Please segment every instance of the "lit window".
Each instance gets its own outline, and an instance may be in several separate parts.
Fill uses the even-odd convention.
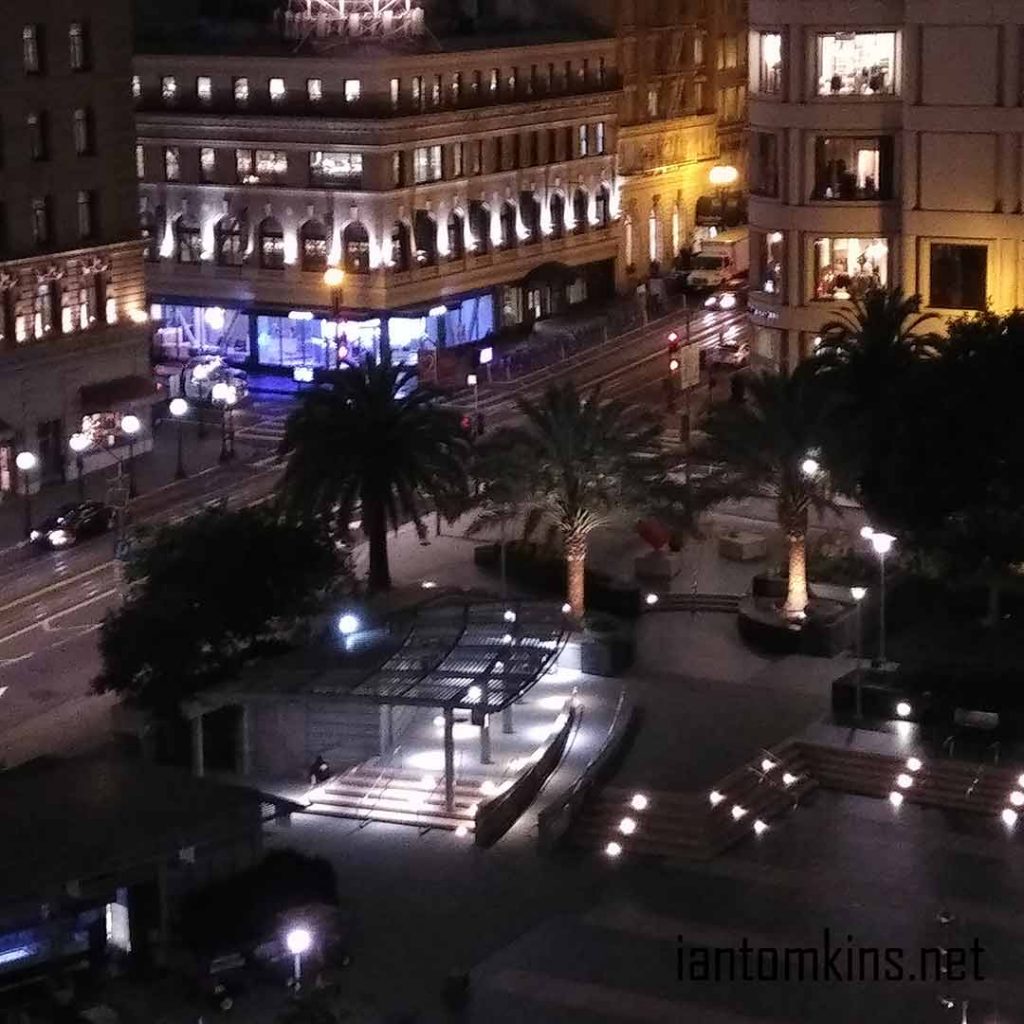
[[[442,176],[442,148],[439,144],[434,146],[416,148],[414,152],[414,181],[418,184],[440,180]]]
[[[818,96],[854,96],[895,95],[896,34],[892,32],[867,33],[842,32],[818,36]]]
[[[884,238],[836,238],[826,237],[815,240],[815,299],[844,300],[861,296],[871,288],[885,288],[889,280],[889,246]]]
[[[132,97],[135,99],[141,98],[142,92],[141,78],[137,75],[132,75],[131,86]]]
[[[244,183],[254,183],[259,180],[272,179],[284,175],[287,171],[288,166],[287,155],[284,151],[236,149],[236,168],[239,179]]]
[[[457,178],[463,176],[464,172],[464,148],[462,143],[455,143],[452,147],[452,176]]]
[[[92,152],[91,121],[89,111],[83,108],[76,108],[73,114],[73,136],[76,155],[86,155]]]
[[[654,118],[658,116],[659,102],[659,92],[658,87],[653,85],[648,87],[647,98],[647,117]]]
[[[135,156],[137,179],[142,180],[145,175],[145,153],[144,148],[141,144],[137,144],[135,148]]]
[[[390,92],[391,106],[393,110],[397,110],[400,106],[401,94],[401,82],[399,78],[392,78],[390,81]]]
[[[23,53],[23,65],[26,73],[39,73],[42,69],[42,64],[39,43],[39,31],[37,25],[25,25],[22,31]]]
[[[781,295],[782,289],[784,257],[784,236],[782,232],[769,232],[762,235],[761,258],[761,273],[760,286],[763,291],[769,294]]]
[[[244,77],[234,78],[233,85],[233,94],[235,102],[239,105],[244,105],[248,103],[249,99],[249,83],[248,78]]]
[[[454,104],[458,104],[461,97],[462,89],[462,72],[453,72],[451,82],[451,99]]]
[[[587,125],[580,125],[577,130],[578,142],[578,156],[583,157],[588,156],[589,150],[589,134]]]
[[[860,200],[877,201],[891,198],[893,169],[893,138],[888,136],[863,138],[840,136],[815,138],[815,183],[812,198],[816,200],[830,200],[849,201]]]
[[[423,99],[423,80],[422,76],[414,76],[411,83],[411,97],[414,108],[418,109],[422,109]]]
[[[782,35],[778,33],[760,33],[757,39],[759,54],[757,90],[763,94],[776,95],[782,92]]]
[[[177,96],[177,84],[175,76],[163,76],[161,80],[161,95],[163,100],[168,103],[176,101]]]
[[[512,67],[509,73],[507,81],[508,92],[513,96],[517,92],[518,86],[518,67]]]
[[[200,102],[205,104],[211,102],[212,98],[212,82],[210,76],[198,76],[196,80],[196,91],[197,97]]]
[[[164,151],[164,160],[165,180],[173,182],[180,180],[180,152],[178,147],[166,147]]]
[[[88,65],[88,51],[86,29],[82,23],[72,23],[69,27],[69,65],[72,70],[84,70]]]
[[[320,102],[323,97],[322,80],[318,78],[312,78],[307,80],[307,97],[310,102]]]
[[[360,188],[362,183],[363,157],[361,153],[338,151],[315,151],[310,154],[310,176],[312,184],[342,186],[353,188]]]
[[[595,138],[596,154],[603,155],[606,151],[605,122],[598,122],[595,127]]]
[[[499,81],[499,69],[493,67],[490,72],[489,87],[489,91],[491,95],[495,95],[497,93]]]
[[[216,170],[216,153],[214,148],[210,147],[203,147],[200,151],[200,163],[201,177],[204,182],[209,182],[214,179]]]
[[[270,99],[275,102],[279,102],[284,100],[286,96],[286,89],[284,79],[276,77],[269,79],[269,91]]]
[[[92,237],[94,232],[93,199],[92,193],[88,191],[79,191],[77,197],[77,217],[79,238],[86,239]]]
[[[344,98],[346,103],[353,103],[358,101],[361,96],[361,81],[357,79],[346,79],[344,83]]]
[[[434,75],[431,90],[431,105],[437,107],[441,105],[442,85],[442,75]]]

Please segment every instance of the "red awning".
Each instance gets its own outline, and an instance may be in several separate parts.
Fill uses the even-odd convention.
[[[95,384],[81,387],[80,394],[83,414],[114,412],[135,404],[146,405],[154,404],[163,398],[163,388],[151,379],[135,375],[130,375]]]

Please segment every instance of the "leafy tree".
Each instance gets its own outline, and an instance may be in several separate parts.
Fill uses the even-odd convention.
[[[114,691],[151,710],[172,715],[180,701],[235,672],[245,660],[266,649],[286,641],[295,622],[315,607],[324,589],[337,579],[337,561],[331,546],[313,532],[278,520],[270,510],[248,509],[235,512],[213,511],[194,517],[178,525],[162,527],[132,555],[126,571],[131,587],[125,603],[105,617],[100,636],[102,670],[92,685],[99,692]]]
[[[484,500],[492,505],[483,515],[501,518],[521,508],[525,513],[525,535],[530,536],[543,522],[549,524],[561,539],[566,561],[568,602],[576,619],[583,616],[585,608],[584,582],[588,539],[594,530],[620,517],[664,501],[670,492],[662,461],[649,453],[660,435],[660,425],[645,412],[616,400],[603,399],[599,387],[583,397],[572,382],[549,387],[538,401],[522,399],[517,404],[524,424],[499,430],[482,444],[481,460],[487,476],[483,486]]]
[[[905,297],[899,289],[872,289],[851,303],[823,328],[820,347],[812,362],[830,401],[822,444],[832,481],[841,490],[852,495],[877,486],[876,474],[889,443],[893,422],[905,414],[906,387],[918,364],[936,354],[937,336],[924,329],[934,317],[920,314],[920,297]]]
[[[469,446],[457,412],[442,406],[440,392],[415,382],[414,370],[370,362],[361,368],[350,367],[330,374],[324,385],[306,394],[299,408],[288,418],[281,452],[288,460],[280,491],[286,511],[298,521],[324,526],[336,536],[348,536],[350,522],[360,518],[369,546],[369,590],[387,590],[391,584],[387,543],[388,526],[396,530],[404,520],[411,520],[422,534],[423,499],[450,501],[452,493],[465,489]]]
[[[746,495],[758,487],[770,486],[775,493],[778,523],[788,542],[789,577],[785,613],[795,618],[804,615],[808,601],[806,559],[806,544],[810,509],[830,508],[824,474],[805,472],[804,463],[821,445],[826,411],[810,365],[804,364],[789,376],[769,372],[748,377],[745,404],[729,403],[712,407],[704,426],[707,438],[698,451],[717,468],[701,486],[705,502]]]

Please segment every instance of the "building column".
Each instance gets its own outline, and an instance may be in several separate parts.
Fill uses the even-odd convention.
[[[444,766],[445,800],[446,811],[451,814],[454,810],[454,739],[453,735],[454,715],[453,709],[447,706],[444,710]]]
[[[251,713],[248,705],[242,704],[240,708],[239,731],[239,773],[243,776],[249,776],[252,771]]]
[[[510,735],[514,734],[513,713],[513,708],[511,703],[502,710],[502,730],[503,734]]]
[[[198,713],[191,721],[191,728],[192,736],[191,747],[193,774],[200,778],[205,774],[203,719],[202,713]]]
[[[489,692],[488,685],[485,681],[482,691],[482,703],[485,710],[479,730],[480,748],[480,764],[485,765],[492,763],[491,750],[491,744],[489,726],[489,715],[485,712],[489,704]]]
[[[385,756],[394,748],[394,710],[392,705],[381,705],[379,709],[379,724],[380,752],[381,756]]]

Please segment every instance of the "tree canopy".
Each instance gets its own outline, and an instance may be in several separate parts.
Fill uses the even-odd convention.
[[[171,713],[182,700],[234,673],[249,657],[283,642],[293,621],[315,608],[326,587],[338,579],[338,561],[332,546],[315,532],[281,521],[269,510],[249,509],[234,512],[212,511],[159,530],[132,554],[125,570],[131,587],[124,604],[106,616],[99,635],[103,670],[93,683],[96,691],[114,691],[151,710]]]

